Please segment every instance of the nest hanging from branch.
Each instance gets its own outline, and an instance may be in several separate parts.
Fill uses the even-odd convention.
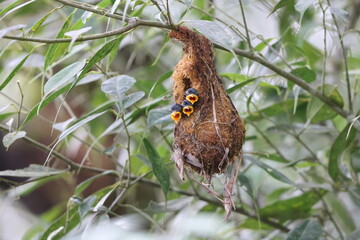
[[[181,104],[185,98],[186,89],[193,88],[197,90],[199,99],[194,105],[194,111],[189,117],[185,116],[176,124],[174,134],[174,153],[173,157],[180,171],[181,176],[183,179],[182,170],[184,166],[192,169],[210,181],[213,174],[218,173],[222,173],[235,157],[239,155],[244,141],[245,127],[234,106],[224,89],[220,78],[217,74],[213,58],[214,53],[212,43],[205,37],[184,27],[178,27],[178,29],[169,33],[170,38],[176,39],[184,43],[183,56],[176,66],[172,76],[174,82],[173,89],[174,98],[177,104]]]
[[[212,43],[205,37],[185,27],[181,26],[169,33],[169,37],[180,41],[184,43],[183,56],[176,66],[173,73],[172,78],[174,82],[173,88],[173,92],[176,104],[182,104],[185,98],[185,92],[190,88],[196,89],[198,93],[198,101],[193,105],[194,111],[190,116],[184,115],[176,124],[174,132],[174,150],[172,158],[174,160],[179,171],[180,176],[184,181],[184,168],[193,170],[202,176],[210,183],[213,174],[219,173],[223,173],[227,168],[241,152],[245,134],[245,127],[234,106],[231,100],[225,91],[220,78],[217,74],[213,58],[214,54]],[[235,180],[228,181],[229,186],[225,186],[224,201],[228,200],[226,196],[231,195],[233,185]]]

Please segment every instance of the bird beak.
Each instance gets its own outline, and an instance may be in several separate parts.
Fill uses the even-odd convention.
[[[199,100],[197,99],[199,99],[197,95],[193,94],[190,94],[186,96],[186,100],[187,100],[193,104]]]

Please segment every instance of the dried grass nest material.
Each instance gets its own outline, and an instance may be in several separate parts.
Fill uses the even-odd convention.
[[[183,54],[181,59],[175,67],[172,77],[174,82],[173,91],[175,103],[181,104],[185,97],[185,91],[190,88],[195,88],[199,94],[199,100],[194,105],[194,112],[188,117],[184,115],[176,125],[174,132],[174,150],[172,158],[175,162],[181,178],[184,179],[184,168],[193,170],[210,182],[213,174],[219,173],[223,173],[229,164],[241,153],[241,149],[244,142],[245,131],[245,127],[234,106],[231,100],[225,91],[220,78],[217,73],[214,62],[214,53],[212,43],[204,36],[185,27],[181,26],[169,33],[169,37],[180,41],[184,43]]]

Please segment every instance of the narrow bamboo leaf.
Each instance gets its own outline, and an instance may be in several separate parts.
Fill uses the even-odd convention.
[[[114,189],[114,186],[118,186],[119,182],[114,184],[106,187],[102,189],[91,195],[82,201],[76,202],[73,204],[68,204],[67,212],[50,224],[48,227],[39,238],[41,240],[50,240],[48,239],[55,240],[60,239],[69,232],[77,226],[79,226],[81,220],[79,212],[79,207],[84,203],[91,203],[93,208],[110,190]],[[51,238],[50,234],[58,229],[62,229],[58,233]],[[95,201],[91,200],[95,197],[93,196],[97,197]]]
[[[98,73],[91,73],[89,74],[88,74],[77,83],[77,86],[82,85],[88,84],[101,79],[103,76],[104,78],[104,74]]]
[[[29,32],[30,35],[36,32],[39,27],[46,21],[49,16],[57,10],[58,10],[63,7],[58,7],[53,9],[45,15],[33,25]]]
[[[307,220],[299,224],[293,229],[290,232],[286,238],[286,240],[317,240],[321,239],[321,238],[323,231],[320,224],[317,221],[313,220]]]
[[[17,0],[7,6],[3,9],[0,11],[0,16],[7,13],[9,11],[15,7],[18,3],[24,1],[22,0]]]
[[[69,84],[67,85],[55,92],[51,94],[44,99],[38,104],[33,107],[28,114],[22,124],[19,128],[20,129],[22,129],[27,123],[29,121],[37,114],[37,112],[46,106],[50,103],[57,97],[66,91],[70,89],[71,85]]]
[[[173,72],[174,71],[170,71],[166,73],[159,77],[155,83],[154,83],[149,92],[148,97],[149,99],[151,95],[155,88],[158,84],[163,82],[165,80],[171,77],[171,76]]]
[[[269,16],[278,10],[278,9],[289,6],[293,6],[295,4],[294,0],[280,0],[275,6],[269,15]]]
[[[248,218],[240,224],[240,227],[243,229],[261,230],[272,230],[273,228],[273,227],[262,222],[259,222],[260,221],[255,219],[249,218]],[[261,221],[261,219],[259,220]]]
[[[242,189],[244,189],[247,194],[253,199],[255,199],[254,193],[253,190],[252,185],[249,178],[244,174],[243,173],[239,173],[238,177],[237,182]]]
[[[294,69],[291,72],[292,74],[297,76],[304,80],[305,82],[310,83],[316,80],[316,73],[312,70],[307,67],[302,67]],[[292,89],[294,85],[294,83],[290,81],[288,81],[288,87]]]
[[[93,210],[95,212],[97,212],[101,206],[102,208],[105,202],[114,191],[119,187],[120,183],[121,182],[116,182],[118,183],[113,184],[109,191],[102,197],[99,200],[95,206]]]
[[[15,6],[15,5],[20,2],[19,1],[15,1],[16,4],[11,4],[3,10],[1,11],[0,15],[3,14],[5,14],[0,18],[0,22],[1,21],[9,14],[26,6],[27,5],[32,3],[36,1],[37,0],[30,0],[26,2],[17,6]]]
[[[56,145],[61,141],[67,136],[73,132],[80,127],[96,118],[102,115],[107,112],[107,110],[96,114],[91,115],[85,118],[80,121],[75,123],[72,125],[67,129],[63,132],[62,132],[57,141]]]
[[[283,222],[283,221],[299,219],[306,218],[311,215],[312,206],[317,203],[320,199],[326,192],[326,190],[320,189],[317,193],[313,191],[307,192],[299,196],[284,200],[279,200],[272,204],[264,207],[259,210],[260,216],[262,217],[279,219],[278,220]]]
[[[283,174],[274,168],[254,158],[250,157],[248,157],[249,160],[264,170],[270,175],[274,178],[280,181],[291,185],[295,185],[293,181],[292,181],[287,177]]]
[[[249,76],[237,73],[221,73],[220,75],[221,77],[225,77],[231,80],[232,81],[240,82],[241,83],[247,80],[251,79],[251,77]]]
[[[20,62],[11,72],[7,77],[1,84],[0,87],[0,91],[6,87],[8,83],[12,80],[15,75],[23,65],[28,58],[32,53],[34,49],[30,51]]]
[[[321,100],[315,97],[312,97],[307,109],[307,117],[309,120],[310,118],[312,123],[315,123],[334,118],[337,114],[337,113],[328,106],[324,104]],[[324,91],[325,96],[329,97],[335,104],[342,108],[344,106],[344,102],[338,90],[335,86],[327,84],[325,84],[323,90],[319,88],[319,91]]]
[[[2,30],[0,30],[0,39],[5,35],[10,32],[16,30],[22,29],[26,27],[26,25],[22,24],[18,24],[20,25],[16,25],[14,26],[8,27]]]
[[[251,115],[245,118],[250,121],[255,121],[263,119],[265,116],[272,117],[270,116],[274,116],[287,112],[293,112],[294,106],[294,101],[293,99],[289,99],[289,100],[278,102],[268,107],[264,108],[257,112],[251,113]],[[299,98],[298,101],[297,107],[299,107],[305,104],[310,100],[306,98]]]
[[[7,148],[15,141],[18,139],[25,137],[26,133],[25,131],[14,131],[16,132],[11,132],[7,134],[3,137],[3,145]]]
[[[45,61],[44,69],[46,70],[54,61],[56,56],[55,53],[58,49],[59,48],[61,43],[53,43],[49,48],[46,54]],[[73,11],[63,25],[56,37],[57,38],[63,38],[65,33],[66,32],[67,32],[69,28],[76,10],[74,11]]]
[[[10,170],[0,171],[0,176],[5,177],[29,177],[36,178],[49,176],[54,175],[58,175],[58,174],[66,172],[68,170],[60,170],[53,168],[48,167],[41,165],[34,164],[30,164],[29,167],[23,168],[24,169]]]
[[[108,42],[101,47],[92,57],[85,66],[83,70],[78,77],[76,81],[76,83],[82,79],[93,66],[93,65],[101,60],[109,54],[114,47],[116,47],[117,48],[122,38],[123,37],[119,37],[114,39],[113,40]]]
[[[52,92],[57,90],[68,84],[73,80],[74,80],[75,75],[78,74],[85,65],[85,60],[83,60],[74,63],[64,68],[51,77],[46,83],[44,87],[44,97],[45,97]]]
[[[146,150],[153,169],[154,173],[158,180],[164,193],[164,194],[166,198],[170,185],[170,177],[168,171],[167,171],[163,162],[155,149],[145,137],[143,140],[143,142]]]
[[[233,51],[231,42],[232,40],[230,35],[220,26],[214,22],[210,21],[200,20],[187,20],[183,22],[189,27],[195,29],[205,36],[212,42],[221,46],[228,50]]]
[[[270,38],[263,40],[263,41],[254,47],[254,50],[260,52],[267,46],[271,44],[269,43],[275,38]]]
[[[168,212],[175,212],[181,210],[192,202],[194,198],[192,197],[187,197],[183,198],[172,200],[165,202],[160,203],[151,201],[149,203],[145,210],[145,211],[153,213]]]
[[[350,124],[348,124],[337,137],[333,143],[330,150],[329,159],[328,172],[331,177],[334,181],[337,181],[340,175],[346,178],[342,172],[341,173],[340,162],[340,158],[342,154],[351,143],[356,140],[357,131],[353,128],[349,131]]]
[[[6,113],[0,114],[0,121],[5,119],[13,115],[18,114],[18,112],[10,112]]]
[[[71,49],[74,43],[78,37],[82,35],[82,34],[87,32],[91,30],[93,28],[91,27],[84,27],[86,28],[82,28],[77,30],[70,31],[63,34],[66,36],[71,37],[72,40],[71,41],[69,49]]]
[[[119,173],[113,170],[107,170],[109,171],[104,171],[104,172],[87,179],[79,184],[76,188],[75,191],[74,195],[79,195],[96,179],[103,176],[108,175],[114,174],[118,174]]]

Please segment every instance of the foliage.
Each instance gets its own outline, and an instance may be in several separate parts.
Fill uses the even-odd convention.
[[[302,0],[246,1],[212,1],[200,0],[148,1],[120,0],[85,1],[8,0],[0,2],[0,128],[4,147],[0,148],[0,187],[6,200],[23,199],[44,191],[40,205],[53,195],[58,198],[37,214],[24,233],[23,239],[119,239],[119,237],[145,239],[167,239],[171,238],[198,239],[356,239],[359,235],[360,170],[359,117],[359,87],[360,54],[358,22],[360,5],[358,1]],[[167,32],[181,23],[203,34],[214,43],[216,63],[226,89],[247,126],[247,133],[243,161],[234,198],[236,208],[228,222],[222,221],[224,211],[220,202],[191,180],[181,181],[171,160],[173,123],[167,112],[171,103],[171,71],[181,56],[181,45],[168,40]],[[222,191],[225,176],[214,176],[213,189]],[[11,239],[15,231],[1,237]],[[61,184],[62,188],[45,187]],[[37,148],[47,155],[38,155]],[[31,154],[24,151],[30,146]]]

